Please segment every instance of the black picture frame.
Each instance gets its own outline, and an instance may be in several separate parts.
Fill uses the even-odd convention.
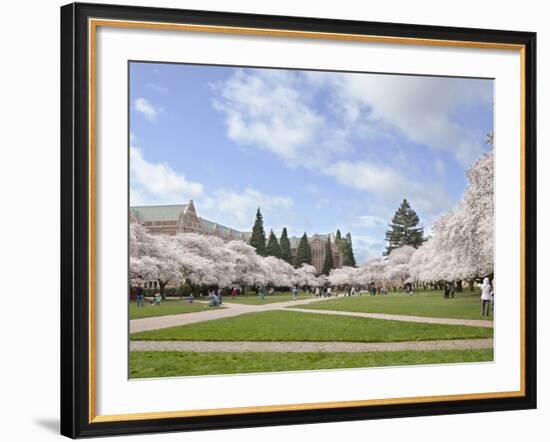
[[[74,3],[61,7],[61,294],[61,434],[72,438],[124,434],[232,428],[448,414],[536,408],[536,104],[536,33],[523,32],[324,19],[143,7]],[[280,411],[188,417],[173,417],[97,422],[90,418],[91,399],[90,394],[90,257],[92,252],[89,237],[90,218],[89,153],[87,148],[89,139],[89,29],[88,22],[90,18],[267,29],[435,40],[522,45],[524,53],[524,239],[524,343],[524,395],[520,396],[379,405]]]

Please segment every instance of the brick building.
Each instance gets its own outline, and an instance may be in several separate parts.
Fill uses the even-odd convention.
[[[144,225],[148,232],[154,235],[175,235],[179,233],[192,232],[207,235],[213,235],[226,240],[240,240],[248,243],[252,232],[244,232],[210,221],[198,216],[194,203],[191,199],[188,204],[162,205],[134,206],[130,208],[131,215]],[[326,251],[325,247],[329,234],[315,234],[308,239],[312,253],[312,263],[320,274],[322,270]],[[342,254],[334,244],[335,236],[330,234],[334,267],[337,268],[342,267]],[[296,256],[300,237],[289,237],[292,255]]]

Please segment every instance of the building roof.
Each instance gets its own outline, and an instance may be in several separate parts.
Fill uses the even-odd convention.
[[[187,208],[188,204],[174,204],[170,205],[161,205],[139,206],[134,206],[130,208],[131,213],[137,217],[142,222],[167,221],[172,221],[177,222],[181,213]],[[232,239],[242,239],[248,243],[252,232],[244,232],[231,228],[222,225],[200,217],[198,218],[203,227],[205,233],[213,234],[216,233]],[[332,234],[315,234],[308,238],[310,242],[316,237],[327,242],[329,235],[333,242],[336,237]],[[301,237],[293,236],[289,238],[291,249],[295,249],[298,247]]]
[[[177,222],[181,213],[185,211],[189,204],[174,204],[171,205],[134,206],[130,208],[132,214],[138,218],[142,222],[167,221],[172,221]],[[213,234],[215,233],[234,239],[241,239],[242,234],[245,241],[250,240],[251,232],[243,232],[222,225],[200,217],[198,217],[205,233]]]
[[[133,214],[136,215],[141,222],[164,221],[177,221],[181,212],[185,210],[188,204],[176,204],[172,205],[139,206],[134,206],[130,208]]]
[[[234,239],[241,239],[241,234],[244,234],[244,239],[247,240],[250,238],[251,232],[242,232],[232,228],[227,227],[222,225],[205,219],[201,217],[198,217],[202,224],[205,232],[214,233],[214,232],[223,234],[222,235],[230,237]]]

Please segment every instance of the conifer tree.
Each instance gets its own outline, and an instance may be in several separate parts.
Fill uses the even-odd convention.
[[[327,241],[325,245],[325,257],[322,274],[328,275],[330,272],[334,267],[332,252],[331,241],[329,236]]]
[[[353,251],[352,240],[351,235],[348,231],[345,238],[342,243],[343,266],[355,267],[356,263]]]
[[[304,233],[300,240],[297,250],[297,254],[295,262],[295,267],[298,268],[304,263],[308,264],[312,264],[312,255],[311,248],[309,244],[307,235],[308,234]]]
[[[288,238],[287,228],[285,226],[282,231],[282,232],[279,243],[281,250],[281,259],[282,259],[287,262],[287,263],[292,264],[292,258],[291,247],[290,242]]]
[[[388,256],[393,249],[407,245],[417,248],[424,242],[424,232],[422,227],[417,227],[419,223],[419,218],[406,199],[404,199],[400,206],[396,211],[389,226],[391,227],[386,233],[386,240],[388,243],[384,256]]]
[[[257,254],[261,256],[265,256],[266,252],[266,237],[264,228],[263,223],[263,218],[259,207],[257,210],[255,222],[253,227],[251,236],[250,241],[250,245],[256,249]]]
[[[281,258],[282,254],[281,248],[275,235],[273,231],[271,229],[270,233],[265,252],[266,256],[275,256],[273,257]]]

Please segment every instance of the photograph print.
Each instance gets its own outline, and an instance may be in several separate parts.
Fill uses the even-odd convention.
[[[145,62],[129,61],[129,280],[128,305],[130,340],[129,377],[133,379],[397,366],[403,371],[416,364],[492,363],[495,307],[494,242],[494,83],[492,79]]]

